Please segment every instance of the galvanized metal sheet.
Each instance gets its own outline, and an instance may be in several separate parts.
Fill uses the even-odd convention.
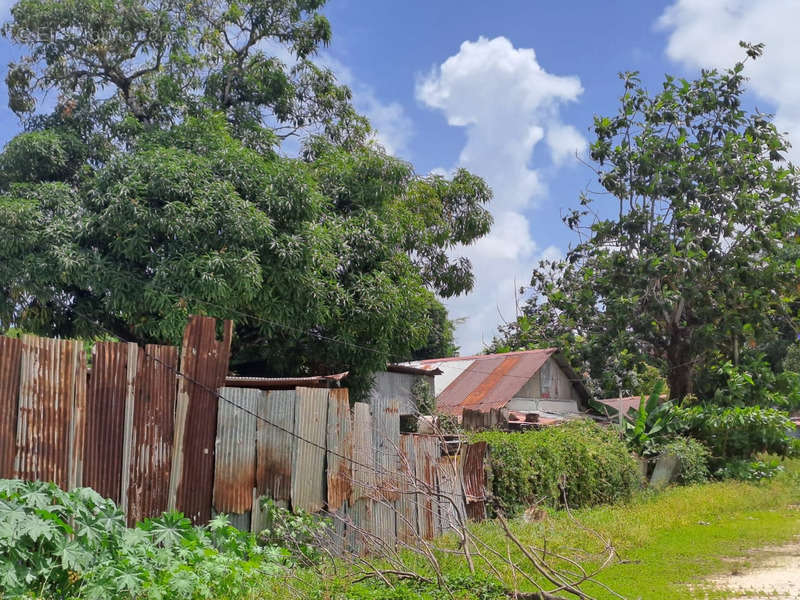
[[[356,500],[350,508],[351,525],[348,529],[348,542],[354,553],[360,555],[364,555],[370,552],[376,545],[374,531],[374,501],[370,498],[363,497]]]
[[[342,510],[344,505],[350,497],[352,486],[352,422],[348,389],[334,389],[329,391],[327,429],[327,500],[328,512],[333,513]]]
[[[16,439],[17,415],[20,387],[20,377],[22,350],[22,340],[1,336],[0,341],[0,478],[14,478],[14,463],[16,452]]]
[[[172,462],[175,410],[177,390],[178,349],[171,346],[148,345],[139,354],[133,413],[132,435],[129,441],[130,469],[127,495],[128,503],[128,521],[130,525],[149,517],[158,516],[168,508],[170,475]]]
[[[440,521],[438,515],[438,503],[435,497],[437,489],[437,466],[441,451],[439,438],[435,436],[425,436],[419,435],[414,437],[415,468],[417,483],[420,493],[417,500],[418,510],[419,533],[422,538],[428,540],[433,539],[437,533],[437,525]]]
[[[293,435],[296,405],[295,390],[278,390],[267,392],[260,400],[257,407],[257,413],[260,418],[257,423],[256,440],[256,490],[259,497],[266,496],[286,506],[291,497],[292,464],[294,452],[295,439]]]
[[[355,501],[362,498],[372,498],[375,494],[375,480],[374,453],[372,445],[373,434],[372,429],[372,420],[369,405],[362,403],[355,403],[353,407],[353,455],[354,459],[353,468],[353,484],[351,496],[351,505],[355,505]]]
[[[76,382],[79,377],[85,377],[85,371],[81,371],[81,355],[83,351],[79,342],[23,336],[20,387],[17,427],[17,455],[15,461],[15,476],[23,479],[52,481],[66,489],[70,483],[71,440],[74,440],[73,422]]]
[[[398,500],[398,486],[400,435],[400,420],[399,407],[403,399],[396,394],[388,393],[370,397],[371,405],[373,432],[372,440],[375,456],[377,498],[388,505]],[[380,511],[376,510],[376,515],[381,517]]]
[[[438,499],[442,533],[454,529],[458,529],[465,520],[465,509],[462,490],[463,485],[461,479],[461,467],[458,455],[439,457],[437,474],[439,492]]]
[[[229,513],[241,514],[251,510],[253,503],[253,489],[256,484],[256,438],[257,420],[255,416],[257,408],[265,393],[259,390],[242,388],[221,388],[220,395],[230,402],[221,401],[218,405],[217,437],[215,453],[215,476],[213,502],[214,508],[218,513]]]
[[[325,504],[324,488],[325,484],[325,451],[328,405],[328,390],[315,388],[297,388],[295,392],[297,405],[295,413],[295,443],[292,470],[291,493],[291,505],[294,510],[301,509],[312,514],[322,510]]]
[[[131,374],[135,376],[138,367],[135,344],[108,342],[95,343],[91,373],[87,389],[86,430],[84,449],[85,466],[83,477],[84,485],[92,488],[103,496],[113,499],[118,505],[121,499],[123,456],[124,445],[120,442],[124,439],[126,403],[130,403],[129,392]]]
[[[217,389],[223,386],[229,360],[232,325],[231,321],[224,321],[223,339],[218,341],[216,333],[217,320],[212,318],[193,316],[185,330],[182,344],[180,368],[182,375],[180,379],[176,410],[175,445],[173,455],[173,469],[170,484],[170,503],[195,523],[205,523],[210,519],[214,477],[214,447],[216,439]]]
[[[419,534],[418,510],[417,503],[416,466],[413,435],[400,435],[400,483],[401,495],[398,501],[397,522],[397,537],[400,542],[412,544]]]

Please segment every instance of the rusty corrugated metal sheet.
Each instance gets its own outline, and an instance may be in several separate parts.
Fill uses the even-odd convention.
[[[291,483],[295,438],[290,432],[294,431],[296,396],[293,390],[268,391],[258,404],[257,414],[261,417],[257,423],[256,444],[256,477],[257,495],[269,497],[286,507],[291,497]]]
[[[438,509],[438,504],[435,500],[434,495],[437,488],[437,466],[441,451],[440,441],[438,437],[432,436],[416,435],[414,439],[415,468],[417,483],[420,493],[417,500],[418,510],[419,533],[422,538],[428,540],[432,539],[437,535]]]
[[[241,514],[251,510],[253,503],[253,489],[256,483],[256,435],[257,419],[251,413],[256,413],[258,405],[265,394],[263,391],[243,388],[222,388],[219,393],[230,402],[219,402],[218,407],[217,438],[215,453],[215,476],[213,502],[215,510],[219,513],[230,513]]]
[[[193,316],[184,332],[181,353],[180,370],[182,374],[179,383],[176,411],[172,477],[170,481],[170,503],[195,523],[205,523],[210,519],[214,477],[214,447],[216,439],[217,389],[223,386],[228,367],[232,329],[232,321],[223,321],[223,340],[218,340],[216,334],[217,321],[213,318]]]
[[[92,367],[87,390],[86,421],[86,432],[84,446],[84,464],[83,483],[105,497],[111,498],[119,505],[121,500],[123,458],[126,404],[132,401],[131,381],[138,369],[137,348],[136,344],[109,342],[98,342],[94,348]]]
[[[297,406],[295,413],[295,433],[296,437],[292,468],[291,497],[292,510],[302,509],[311,514],[322,510],[325,504],[324,488],[325,484],[325,472],[324,468],[328,403],[328,390],[315,388],[299,388],[295,390]]]
[[[336,389],[329,392],[327,428],[327,499],[328,511],[332,513],[342,510],[351,493],[352,463],[347,459],[352,457],[352,424],[349,400],[349,393],[347,389]]]
[[[174,423],[177,388],[178,349],[171,346],[147,345],[139,354],[133,414],[132,435],[130,442],[130,463],[129,484],[127,492],[128,510],[128,524],[132,525],[146,518],[157,516],[167,510],[169,502],[169,487],[173,449]]]
[[[464,491],[467,503],[480,502],[484,501],[486,496],[485,477],[485,461],[487,449],[487,443],[483,441],[466,445],[463,449],[463,457],[462,468],[464,484]]]
[[[416,466],[413,435],[400,435],[400,483],[401,495],[398,503],[397,526],[397,537],[400,542],[410,544],[416,540],[419,530],[416,484]]]
[[[20,377],[22,350],[22,340],[1,336],[0,341],[0,478],[12,478],[14,474],[14,462],[16,454],[16,441],[17,413],[20,389]]]
[[[73,405],[70,434],[70,463],[68,479],[68,488],[72,489],[84,486],[83,479],[84,463],[84,445],[86,430],[86,410],[88,375],[86,352],[81,349],[78,353],[78,359],[76,363],[76,374],[74,388]]]
[[[338,386],[349,373],[345,372],[331,375],[292,377],[253,377],[231,376],[226,377],[225,382],[226,387],[241,387],[256,388],[266,390],[294,389],[297,387],[333,387]]]
[[[86,377],[85,370],[81,370],[83,350],[78,342],[23,336],[17,431],[17,442],[18,450],[15,462],[15,476],[23,479],[51,481],[66,489],[70,483],[71,440],[74,440],[73,417],[77,377]]]
[[[475,358],[474,362],[461,373],[437,398],[437,408],[444,413],[459,416],[465,407],[487,412],[493,408],[503,408],[541,367],[557,349],[550,349],[491,355]]]

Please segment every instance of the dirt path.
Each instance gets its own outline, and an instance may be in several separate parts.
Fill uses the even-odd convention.
[[[712,585],[734,592],[736,600],[800,600],[800,540],[787,545],[760,549],[753,557],[757,565],[740,571],[736,570],[730,575],[718,577],[711,580]]]

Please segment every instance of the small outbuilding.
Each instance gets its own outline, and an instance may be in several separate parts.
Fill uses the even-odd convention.
[[[437,411],[460,417],[465,408],[487,413],[494,409],[501,409],[507,413],[538,413],[544,416],[562,416],[584,412],[588,407],[589,394],[580,378],[556,347],[506,353],[432,359],[410,362],[409,366],[440,372],[434,379],[434,391],[437,401]]]

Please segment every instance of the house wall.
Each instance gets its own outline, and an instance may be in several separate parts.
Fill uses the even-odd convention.
[[[396,398],[400,411],[400,415],[409,415],[418,413],[412,395],[412,387],[416,381],[421,379],[433,389],[433,376],[418,375],[405,373],[387,372],[383,371],[375,374],[374,383],[370,395],[370,404],[373,405],[373,400],[377,398],[390,399]]]
[[[565,413],[578,412],[579,396],[574,386],[567,375],[551,357],[542,367],[520,390],[505,408],[509,410],[524,412],[539,411],[558,413]],[[546,382],[548,368],[550,372],[550,386],[542,387],[543,377]]]

